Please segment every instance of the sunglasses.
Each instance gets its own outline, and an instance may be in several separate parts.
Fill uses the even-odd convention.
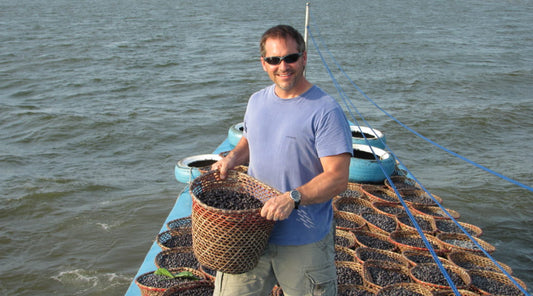
[[[267,57],[263,57],[264,61],[269,64],[272,65],[278,65],[283,61],[288,64],[296,62],[303,54],[304,53],[293,53],[295,54],[291,54],[281,57],[275,56]]]

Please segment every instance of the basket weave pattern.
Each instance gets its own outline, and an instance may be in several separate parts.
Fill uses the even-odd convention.
[[[193,200],[192,209],[193,250],[200,263],[210,268],[232,274],[243,273],[254,268],[267,245],[274,223],[260,216],[260,209],[242,210],[229,210],[219,209],[205,205],[196,197],[203,193],[221,188],[251,195],[263,202],[282,193],[275,189],[243,173],[236,171],[229,171],[226,179],[221,180],[218,171],[211,171],[195,179],[191,184],[190,191]]]
[[[152,271],[140,275],[135,279],[135,283],[139,288],[142,296],[161,296],[170,288],[166,287],[157,287],[145,285],[143,281],[145,277],[149,276],[149,275],[154,273],[156,271]],[[202,281],[206,280],[203,274],[199,271],[195,269],[184,267],[177,268],[168,270],[173,273],[177,273],[185,271],[190,272],[195,276]],[[186,280],[182,282],[177,281],[173,284],[175,285],[194,282],[193,280]],[[166,279],[169,281],[175,281],[175,279]]]

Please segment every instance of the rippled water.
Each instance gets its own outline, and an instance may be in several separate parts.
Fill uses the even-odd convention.
[[[0,0],[0,292],[5,295],[123,295],[183,186],[173,178],[174,162],[191,155],[211,152],[226,137],[229,126],[241,120],[249,94],[271,83],[258,63],[258,38],[267,27],[283,22],[303,29],[305,1],[168,1]],[[326,58],[329,51],[351,79],[379,106],[414,130],[473,161],[529,186],[533,185],[533,139],[533,2],[523,0],[495,1],[369,1],[342,1],[312,3],[311,31]],[[514,274],[533,288],[533,209],[533,194],[448,154],[414,136],[369,103],[339,74],[331,60],[327,62],[350,98],[372,126],[386,133],[390,148],[426,187],[444,199],[444,205],[461,213],[461,220],[483,228],[483,239],[496,246],[495,258],[513,267]],[[308,78],[334,95],[338,96],[311,40]]]

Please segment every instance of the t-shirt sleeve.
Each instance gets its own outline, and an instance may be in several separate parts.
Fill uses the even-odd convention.
[[[353,149],[352,146],[351,131],[347,120],[341,108],[335,108],[326,113],[317,125],[316,142],[317,152],[319,157],[331,156],[346,153],[352,154]]]

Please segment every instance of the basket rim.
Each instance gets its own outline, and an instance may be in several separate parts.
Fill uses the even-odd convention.
[[[173,286],[167,289],[163,295],[162,296],[172,295],[172,293],[183,291],[182,289],[192,289],[201,287],[214,288],[214,284],[212,281],[206,280],[199,280],[197,281],[184,283]]]
[[[161,291],[163,292],[170,288],[170,287],[165,288],[161,287],[157,287],[149,286],[143,284],[138,281],[141,278],[147,275],[152,274],[156,272],[156,270],[151,270],[153,271],[146,272],[136,277],[135,280],[136,285],[140,288],[152,291]],[[200,281],[202,280],[206,280],[205,276],[198,270],[193,268],[185,267],[180,267],[176,268],[172,268],[167,270],[171,272],[178,271],[188,271],[192,272],[195,276],[198,275],[200,276]]]
[[[483,230],[479,227],[473,224],[461,221],[456,221],[454,222],[450,219],[439,219],[438,223],[444,222],[448,222],[452,221],[452,223],[458,222],[461,227],[468,229],[469,229],[474,233],[469,234],[475,237],[479,237],[483,234]],[[437,224],[437,233],[442,233],[451,234],[455,233],[464,234],[463,232],[445,232],[439,229]],[[434,221],[437,223],[437,219]]]
[[[200,264],[199,263],[198,270],[204,274],[207,280],[214,282],[216,276],[216,272],[218,272],[214,269],[211,269],[210,267]],[[213,275],[209,273],[205,269],[207,268],[215,272],[215,275]]]
[[[335,261],[336,268],[337,267],[347,267],[351,268],[355,270],[359,273],[362,273],[363,271],[363,265],[360,263],[356,261]]]
[[[158,245],[162,250],[163,251],[175,249],[183,247],[189,247],[187,246],[182,246],[170,247],[163,244],[167,241],[161,241],[161,240],[164,236],[168,236],[171,238],[175,236],[178,236],[182,234],[188,235],[190,233],[192,236],[192,229],[191,231],[184,229],[180,229],[182,230],[166,230],[159,233],[156,237],[156,241]]]
[[[396,214],[386,212],[379,208],[379,206],[397,207],[402,209],[405,213],[405,209],[401,203],[399,202],[383,201],[377,200],[372,202],[372,206],[374,210],[385,215],[392,217],[396,217],[398,215]]]
[[[338,211],[342,211],[346,212],[353,213],[345,210],[341,210],[339,209],[339,205],[352,203],[361,204],[362,204],[369,207],[369,211],[371,209],[372,205],[372,203],[368,200],[356,197],[346,196],[339,196],[337,197],[332,200],[332,206],[334,210]]]
[[[412,213],[413,218],[420,218],[428,222],[429,222],[431,229],[427,230],[423,230],[423,232],[428,234],[432,234],[432,235],[437,232],[437,228],[435,220],[433,217],[425,214]],[[406,213],[402,213],[397,215],[396,214],[396,219],[399,226],[406,229],[412,231],[416,231],[416,228],[401,221],[400,218],[408,217],[410,222],[411,221],[409,215]]]
[[[419,255],[426,256],[430,257],[433,260],[430,262],[434,262],[434,260],[430,252],[429,251],[419,250],[410,249],[408,250],[402,250],[401,253],[403,255],[411,262],[413,262],[413,267],[419,264],[426,263],[428,262],[417,262],[410,259],[409,256],[415,255]],[[438,258],[442,264],[454,264],[453,262],[446,257],[442,257],[437,254]],[[413,253],[414,254],[409,254],[409,253]]]
[[[278,195],[283,194],[278,190],[271,186],[259,180],[239,171],[233,170],[228,170],[226,178],[224,180],[220,180],[220,172],[217,168],[217,170],[213,170],[203,174],[192,181],[189,187],[190,194],[192,198],[193,202],[197,203],[202,207],[211,211],[228,214],[241,214],[259,212],[261,211],[261,208],[252,209],[234,210],[222,209],[213,207],[208,205],[204,203],[194,194],[193,189],[196,185],[204,179],[214,174],[216,178],[223,182],[235,181],[233,182],[237,184],[239,180],[235,178],[243,178],[251,181]]]
[[[438,205],[418,204],[413,204],[412,206],[413,210],[422,214],[431,216],[435,219],[451,220],[452,219],[448,216],[438,216],[426,213],[420,210],[420,208],[437,208],[441,210],[442,210],[440,206]],[[454,210],[447,208],[443,208],[455,219],[459,219],[460,217],[460,213]]]
[[[349,241],[350,245],[348,248],[353,248],[355,247],[357,243],[356,240],[355,235],[352,231],[341,229],[335,229],[335,236],[339,236],[345,238]],[[346,247],[345,245],[344,247]]]
[[[364,192],[370,198],[371,202],[375,201],[396,202],[400,202],[396,193],[388,187],[379,185],[364,184],[360,187]],[[388,200],[374,195],[373,192],[383,192],[387,194],[387,196],[389,196],[394,199],[394,201]]]
[[[378,237],[381,239],[388,241],[388,237],[390,236],[384,234],[371,231],[369,230],[359,229],[353,231],[357,238],[357,233],[362,233],[366,235],[377,237]]]
[[[369,230],[359,229],[353,231],[356,237],[356,243],[358,243],[360,247],[364,247],[362,246],[368,247],[360,242],[356,235],[359,233],[372,237],[377,238],[383,241],[390,243],[393,248],[391,249],[385,249],[391,251],[395,250],[398,246],[394,243],[390,241],[390,237],[391,236],[376,232]]]
[[[403,200],[404,199],[406,203],[412,205],[410,206],[421,205],[430,205],[437,206],[437,204],[442,204],[443,201],[442,198],[432,193],[430,193],[420,188],[404,188],[402,189],[397,189],[401,196]],[[430,204],[423,203],[408,201],[410,200],[405,200],[404,195],[404,193],[410,193],[423,194],[429,200],[433,203]]]
[[[364,199],[366,197],[364,192],[361,187],[362,187],[362,185],[361,183],[349,182],[347,184],[347,188],[336,196],[339,197],[343,197],[342,194],[349,190],[351,191],[355,191],[359,193],[360,193],[361,196],[360,197],[350,196],[345,196],[347,197],[360,198]]]
[[[387,255],[399,261],[397,261],[397,262],[385,260],[380,260],[394,263],[398,263],[408,267],[412,266],[412,261],[410,260],[401,253],[396,252],[389,250],[373,248],[374,247],[360,246],[362,247],[357,247],[355,250],[357,257],[361,264],[365,264],[363,263],[370,260],[374,260],[376,259],[371,259],[363,260],[360,257],[360,253],[366,251],[375,252]]]
[[[404,184],[408,184],[403,188],[416,188],[421,189],[420,185],[412,178],[405,176],[398,175],[396,176],[390,176],[390,178],[396,186],[396,181],[397,182],[401,182],[402,186]],[[386,179],[385,178],[384,183],[388,188],[392,187],[388,179]],[[413,184],[409,184],[406,182],[404,182],[405,180],[412,181],[408,183],[414,183],[414,186]],[[400,179],[395,181],[394,183],[394,179]],[[401,189],[397,187],[395,187],[398,189]]]
[[[191,220],[191,224],[192,226],[192,216],[190,215],[176,219],[171,220],[165,224],[168,230],[179,230],[183,228],[190,228],[191,226],[186,226],[175,228],[176,227],[171,227],[173,223],[179,222],[180,221],[184,221]]]
[[[471,286],[471,278],[468,271],[460,267],[453,264],[441,262],[444,268],[449,268],[460,276],[464,283],[464,285],[457,286],[457,288],[465,288]],[[413,275],[413,270],[422,266],[438,266],[438,263],[421,263],[409,269],[409,272],[412,278],[417,282],[422,284],[427,285],[433,288],[442,289],[447,289],[451,286],[446,286],[424,281],[418,278]]]
[[[336,229],[339,229],[347,231],[355,231],[361,229],[366,226],[366,220],[365,220],[360,216],[354,213],[345,211],[340,211],[338,210],[333,212],[333,219],[340,218],[356,223],[360,226],[353,228],[352,228],[336,225]]]
[[[500,280],[501,279],[507,284],[514,286],[516,286],[512,282],[505,274],[498,272],[491,271],[485,270],[469,270],[468,274],[473,275],[486,275],[492,279]],[[527,286],[523,281],[516,277],[512,276],[513,279],[523,288],[527,290]],[[475,284],[470,284],[473,286],[477,289],[482,291],[486,291],[485,290],[478,288]]]
[[[422,239],[420,235],[417,231],[407,230],[401,230],[393,232],[389,235],[389,241],[402,250],[402,248],[407,248],[411,250],[426,251],[430,251],[424,244],[424,247],[420,247],[404,244],[395,239],[399,236],[414,236],[418,238]],[[437,254],[441,253],[445,253],[448,251],[444,247],[442,241],[435,236],[430,234],[425,234],[425,236],[428,242],[436,244],[439,249],[433,249]]]
[[[169,249],[165,249],[158,253],[154,258],[154,263],[157,268],[161,268],[159,260],[160,261],[161,260],[163,256],[173,253],[193,253],[193,249],[192,246],[184,246],[182,247],[178,247]]]
[[[384,287],[374,282],[374,277],[373,279],[368,268],[372,266],[376,266],[384,269],[397,271],[406,275],[412,280],[410,273],[410,268],[407,266],[399,263],[391,262],[387,261],[385,265],[383,260],[379,260],[371,259],[366,261],[362,264],[363,268],[363,275],[366,282],[370,285],[374,285],[378,287]]]
[[[472,249],[453,245],[453,244],[448,243],[443,240],[443,237],[457,237],[461,239],[465,239],[470,240],[469,236],[463,233],[440,233],[436,235],[436,236],[443,246],[451,251],[456,250],[464,250],[478,253],[482,251],[479,249]],[[483,249],[489,253],[495,252],[496,248],[496,247],[480,238],[471,235],[471,236]]]
[[[448,259],[456,265],[460,266],[460,262],[474,262],[468,258],[476,258],[474,259],[484,262],[482,263],[487,263],[498,270],[497,272],[501,272],[501,271],[492,260],[485,256],[470,252],[466,251],[453,251],[448,254]],[[512,274],[512,268],[506,264],[495,260],[507,273]],[[486,269],[475,268],[471,268],[467,270],[484,270]],[[493,271],[492,269],[487,271]],[[460,260],[465,259],[467,260]]]
[[[361,263],[355,260],[357,260],[358,259],[356,253],[356,251],[350,248],[336,244],[334,246],[336,254],[338,252],[345,252],[352,256],[354,261],[336,260],[336,262],[350,262]]]

